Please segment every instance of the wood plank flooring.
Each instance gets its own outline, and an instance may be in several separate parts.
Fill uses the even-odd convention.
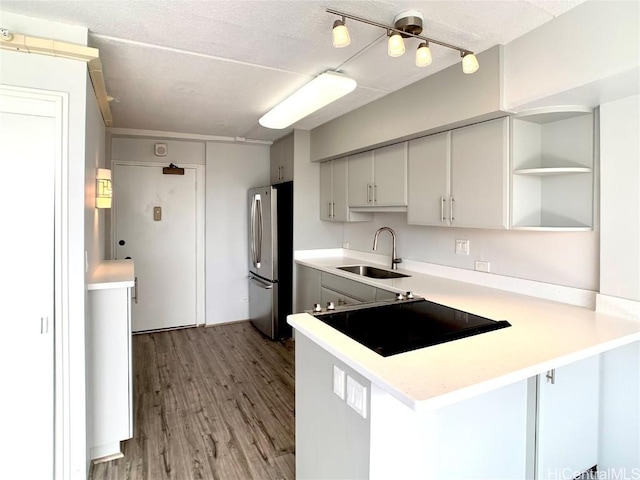
[[[294,402],[294,353],[292,341],[274,342],[264,338],[248,321],[208,328],[192,328],[134,336],[134,438],[123,443],[124,458],[94,465],[89,480],[121,480],[204,479],[208,480],[295,479]]]

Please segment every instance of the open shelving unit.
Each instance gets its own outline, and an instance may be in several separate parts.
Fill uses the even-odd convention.
[[[587,231],[593,229],[593,218],[594,114],[591,108],[579,106],[562,106],[541,108],[520,113],[512,117],[511,140],[512,156],[511,229],[549,231]]]

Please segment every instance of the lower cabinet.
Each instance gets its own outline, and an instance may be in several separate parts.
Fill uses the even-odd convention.
[[[120,442],[133,436],[132,360],[131,317],[131,288],[107,288],[89,291],[90,317],[90,325],[88,329],[88,407],[87,407],[90,455],[91,459],[110,459],[121,455]]]
[[[536,401],[537,405],[536,413],[535,478],[539,480],[550,480],[562,478],[575,478],[598,463],[599,397],[598,393],[599,377],[599,356],[596,355],[548,372],[535,378],[537,389]]]

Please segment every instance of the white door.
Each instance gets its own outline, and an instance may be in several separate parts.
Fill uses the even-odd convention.
[[[0,443],[0,461],[3,478],[25,478],[52,479],[54,468],[54,316],[55,276],[54,271],[56,191],[55,183],[58,136],[56,102],[15,97],[0,91],[0,181],[0,224],[3,230],[0,243],[3,253],[0,281],[0,317],[2,321],[2,333],[0,337],[0,377],[2,381],[0,400],[2,439]]]
[[[185,175],[164,175],[161,166],[115,164],[113,181],[115,214],[115,226],[113,234],[115,259],[133,258],[135,264],[136,286],[136,300],[132,306],[132,330],[136,332],[193,325],[197,324],[196,288],[197,280],[197,253],[196,168],[185,168]]]

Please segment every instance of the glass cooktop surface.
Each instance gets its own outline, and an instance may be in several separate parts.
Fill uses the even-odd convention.
[[[357,306],[353,309],[322,313],[314,315],[320,320],[384,357],[456,340],[512,326],[508,321],[496,321],[425,300],[419,299],[368,307]]]

